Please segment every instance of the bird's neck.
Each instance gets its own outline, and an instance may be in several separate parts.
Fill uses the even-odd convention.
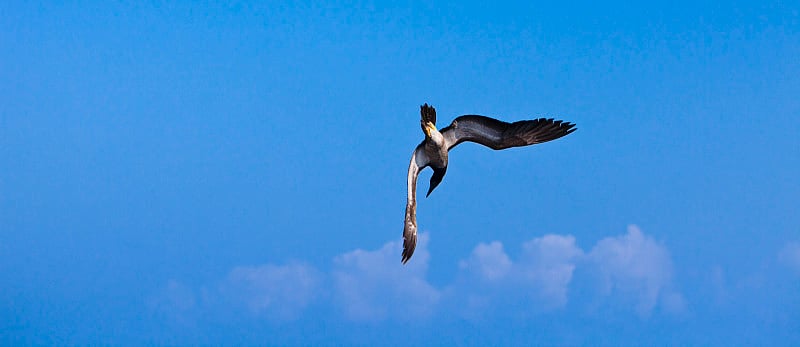
[[[444,146],[444,138],[442,134],[438,131],[434,130],[430,132],[429,140],[434,143],[437,147],[441,147]]]

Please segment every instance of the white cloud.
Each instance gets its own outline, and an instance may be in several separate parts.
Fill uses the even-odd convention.
[[[503,249],[502,242],[495,241],[488,244],[480,243],[476,246],[469,258],[460,262],[461,269],[469,269],[477,274],[483,279],[490,281],[494,281],[499,280],[505,277],[511,269],[512,263],[510,259]]]
[[[588,259],[603,282],[603,292],[610,295],[616,291],[627,297],[635,298],[637,312],[642,315],[649,315],[660,299],[670,304],[666,308],[670,310],[680,310],[683,303],[679,293],[670,291],[672,272],[672,263],[668,252],[665,248],[650,237],[645,236],[636,226],[629,226],[628,233],[622,236],[605,238],[597,243],[588,255]]]
[[[548,305],[556,307],[567,304],[567,290],[578,260],[583,256],[583,252],[575,243],[575,238],[570,235],[556,235],[550,234],[527,242],[523,244],[524,253],[519,266],[519,270],[523,277],[532,283],[541,296],[547,299]]]
[[[567,302],[567,291],[577,260],[584,254],[575,244],[575,237],[550,234],[527,242],[522,245],[523,252],[518,260],[512,261],[504,251],[502,243],[495,241],[488,244],[482,243],[476,246],[469,258],[461,262],[460,266],[469,276],[453,287],[451,291],[469,293],[466,300],[469,309],[466,315],[475,316],[476,312],[490,308],[491,296],[499,296],[499,300],[510,295],[516,295],[535,300],[530,309],[535,310],[548,309],[564,306]],[[470,279],[475,279],[493,288],[477,287]]]
[[[637,312],[646,317],[658,306],[669,312],[681,312],[686,304],[682,295],[672,289],[672,263],[667,249],[644,234],[635,226],[631,226],[626,234],[601,240],[587,253],[577,246],[575,236],[548,234],[523,243],[518,259],[512,259],[499,241],[478,244],[467,259],[460,262],[461,272],[451,284],[440,288],[433,287],[426,278],[430,256],[427,247],[430,235],[420,234],[414,258],[406,266],[400,263],[401,241],[390,242],[375,250],[356,249],[334,257],[331,272],[323,273],[309,265],[298,263],[282,265],[239,266],[232,269],[219,286],[195,291],[175,281],[170,282],[154,303],[162,311],[191,317],[190,313],[219,304],[234,308],[239,307],[265,317],[281,320],[296,319],[317,299],[324,298],[327,303],[338,308],[349,319],[366,321],[393,320],[415,320],[432,316],[438,312],[459,312],[467,318],[478,319],[493,311],[504,312],[510,308],[527,313],[550,311],[565,307],[569,301],[570,288],[578,268],[580,274],[597,276],[600,280],[600,303],[608,303],[610,297],[619,297],[632,302]],[[800,270],[800,245],[794,244],[783,250],[780,257]]]
[[[291,319],[297,317],[301,312],[317,295],[321,278],[320,274],[310,265],[296,264],[278,265],[269,264],[258,266],[242,266],[232,269],[221,288],[222,294],[236,302],[242,302],[253,313],[263,313],[271,317],[283,319]]]
[[[335,300],[349,318],[359,320],[379,320],[393,317],[402,320],[428,316],[433,313],[434,306],[439,300],[440,292],[425,280],[429,256],[427,245],[429,237],[427,232],[419,235],[416,251],[411,262],[404,266],[400,262],[399,256],[402,245],[400,241],[387,243],[381,248],[374,251],[356,250],[337,256],[334,260],[334,269],[332,273],[335,289]]]
[[[780,251],[778,256],[780,261],[791,268],[798,274],[800,274],[800,243],[796,242],[790,242]]]
[[[600,291],[605,298],[616,293],[625,298],[632,298],[637,312],[644,316],[649,315],[656,306],[661,304],[664,310],[671,312],[681,312],[686,305],[681,293],[672,290],[672,263],[667,249],[644,234],[635,226],[630,226],[626,235],[606,238],[598,242],[587,255],[578,247],[574,236],[549,234],[523,243],[520,258],[513,261],[505,252],[502,243],[496,241],[476,246],[469,258],[460,263],[462,269],[482,283],[492,287],[482,287],[463,279],[452,288],[450,292],[466,291],[467,315],[474,316],[476,312],[490,308],[493,296],[501,300],[519,290],[526,292],[524,297],[536,299],[527,310],[553,309],[566,306],[569,300],[569,288],[578,267],[585,267],[586,273],[599,277],[601,281]]]

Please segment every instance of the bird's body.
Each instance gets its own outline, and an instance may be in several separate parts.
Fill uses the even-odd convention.
[[[434,107],[423,104],[421,108],[421,126],[426,138],[414,149],[409,167],[407,181],[408,189],[404,231],[404,248],[401,262],[406,263],[413,254],[416,244],[417,233],[416,214],[416,183],[420,171],[429,166],[434,170],[426,197],[437,187],[445,175],[448,164],[449,150],[464,141],[475,142],[497,150],[513,147],[525,146],[550,141],[566,135],[576,130],[572,123],[542,118],[534,120],[526,120],[510,123],[479,115],[466,115],[458,117],[448,126],[439,131],[435,128],[436,114]]]

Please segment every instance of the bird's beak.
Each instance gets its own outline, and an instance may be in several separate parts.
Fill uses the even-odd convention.
[[[423,128],[423,129],[428,137],[430,137],[432,132],[436,131],[436,128],[434,124],[430,122],[426,122],[424,127]]]

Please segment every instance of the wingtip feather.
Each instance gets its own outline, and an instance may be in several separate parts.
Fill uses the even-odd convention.
[[[407,237],[404,236],[403,249],[401,263],[405,265],[410,259],[414,253],[416,247],[417,239],[417,235],[415,231]]]

